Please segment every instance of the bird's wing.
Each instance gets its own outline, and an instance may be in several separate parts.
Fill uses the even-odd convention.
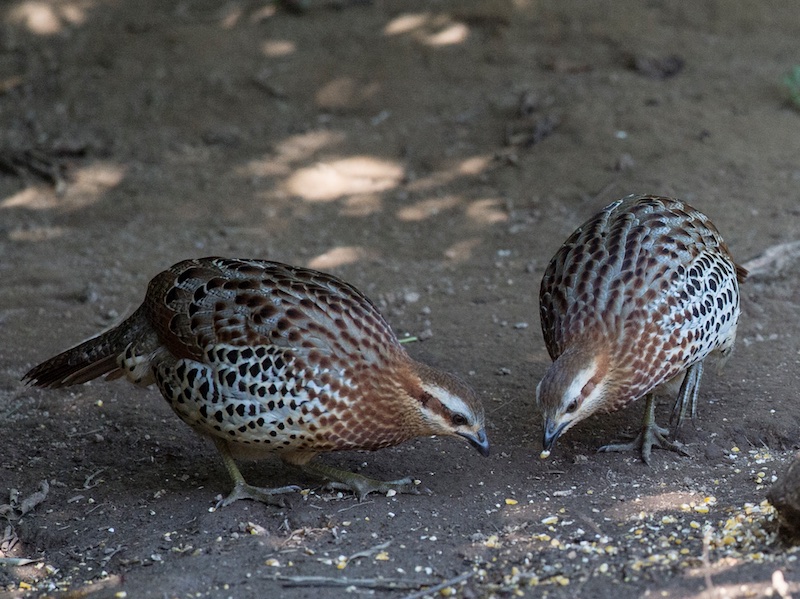
[[[199,358],[207,349],[218,345],[251,347],[262,346],[308,354],[316,352],[318,357],[332,359],[355,355],[367,365],[382,358],[382,353],[398,347],[395,335],[372,302],[352,286],[330,275],[311,270],[268,261],[205,258],[185,261],[158,275],[151,283],[147,298],[149,317],[163,343],[176,357]]]

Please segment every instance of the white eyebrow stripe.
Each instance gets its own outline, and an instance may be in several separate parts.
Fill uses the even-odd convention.
[[[440,386],[423,383],[422,386],[425,391],[436,398],[452,412],[459,413],[470,418],[472,411],[463,399]]]
[[[589,382],[596,372],[595,364],[593,364],[578,373],[573,379],[565,394],[564,400],[566,399],[570,402],[579,397],[585,385]]]

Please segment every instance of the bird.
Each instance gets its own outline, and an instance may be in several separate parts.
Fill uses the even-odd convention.
[[[306,268],[265,260],[209,257],[184,260],[156,275],[150,282],[143,302],[124,322],[32,368],[22,379],[28,384],[49,389],[81,384],[106,374],[107,380],[122,377],[139,386],[155,384],[176,414],[195,431],[213,441],[235,487],[220,504],[227,505],[244,498],[282,505],[280,495],[300,489],[296,486],[265,488],[247,484],[235,462],[236,458],[261,459],[274,455],[312,477],[324,480],[337,489],[351,490],[361,499],[371,492],[419,492],[414,480],[378,481],[313,460],[319,454],[342,450],[375,450],[397,445],[418,436],[460,436],[486,457],[489,453],[483,406],[475,391],[459,377],[411,359],[373,302],[353,286],[332,275]]]
[[[545,344],[552,362],[536,388],[536,402],[543,417],[543,458],[548,456],[557,439],[577,423],[597,413],[618,411],[645,397],[645,415],[641,431],[631,442],[605,445],[599,451],[640,451],[643,461],[649,465],[653,446],[685,454],[683,447],[667,438],[669,431],[655,423],[655,395],[678,390],[673,415],[677,414],[676,433],[687,416],[696,417],[697,396],[706,358],[718,359],[720,367],[732,353],[740,314],[740,286],[748,271],[735,263],[724,240],[708,216],[679,199],[650,195],[631,195],[607,205],[572,233],[549,262],[540,285],[540,319]]]

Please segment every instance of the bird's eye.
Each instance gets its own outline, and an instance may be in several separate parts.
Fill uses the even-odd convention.
[[[576,411],[578,407],[578,403],[577,400],[571,402],[567,408],[567,413],[572,413]]]
[[[463,414],[457,413],[452,415],[451,421],[454,426],[463,426],[468,424],[467,418]]]

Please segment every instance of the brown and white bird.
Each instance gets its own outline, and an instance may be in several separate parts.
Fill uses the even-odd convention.
[[[182,261],[151,280],[143,304],[122,324],[52,358],[29,371],[23,379],[37,386],[55,388],[83,383],[104,374],[113,379],[123,375],[140,386],[156,384],[176,414],[193,429],[213,440],[236,486],[223,504],[246,498],[272,503],[274,495],[298,489],[294,487],[267,489],[246,485],[233,457],[257,459],[273,454],[308,474],[354,491],[360,498],[373,491],[415,492],[412,479],[383,482],[311,461],[319,453],[341,450],[373,450],[393,446],[417,436],[444,435],[461,436],[484,455],[490,450],[484,427],[484,410],[474,391],[457,377],[412,360],[373,303],[356,288],[329,274],[270,261],[211,258]]]
[[[566,241],[548,264],[540,288],[540,316],[545,343],[553,363],[537,387],[536,399],[544,418],[543,456],[547,455],[560,435],[594,413],[620,410],[643,396],[647,399],[642,431],[632,443],[603,446],[600,451],[640,450],[644,461],[649,463],[652,446],[683,452],[679,446],[664,437],[669,432],[654,423],[654,392],[669,381],[681,382],[675,408],[679,426],[690,409],[693,418],[704,360],[711,354],[725,359],[733,349],[739,317],[739,286],[747,272],[735,263],[721,236],[707,216],[678,199],[653,196],[629,196],[607,206],[581,226]]]

